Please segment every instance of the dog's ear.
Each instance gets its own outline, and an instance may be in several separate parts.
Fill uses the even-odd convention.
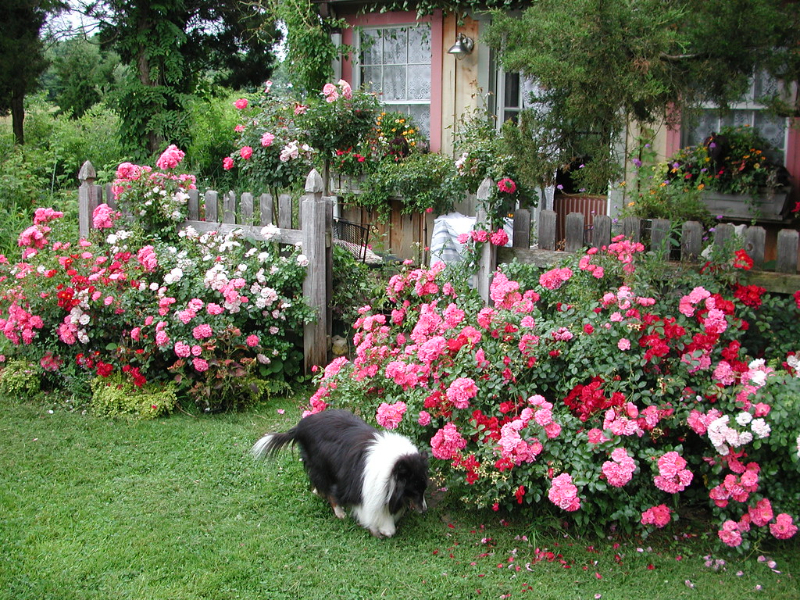
[[[407,481],[405,477],[398,477],[397,473],[393,474],[394,482],[394,487],[391,495],[388,501],[388,506],[390,514],[396,514],[400,512],[404,506],[404,501]]]

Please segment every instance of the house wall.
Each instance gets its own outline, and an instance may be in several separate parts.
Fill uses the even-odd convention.
[[[445,16],[438,10],[429,16],[418,18],[415,12],[409,11],[358,14],[355,9],[339,4],[336,16],[345,19],[350,26],[342,31],[341,43],[354,46],[354,27],[378,27],[423,22],[430,22],[432,39],[430,147],[431,151],[453,156],[454,131],[459,120],[466,111],[478,106],[481,100],[476,90],[486,82],[479,81],[479,74],[483,72],[485,80],[488,70],[488,48],[478,45],[480,22],[467,17],[460,26],[453,14]],[[371,239],[385,251],[389,251],[400,259],[427,259],[435,216],[431,214],[401,215],[398,206],[386,223],[376,221],[370,213],[353,207],[342,207],[343,217],[371,227],[372,233]],[[447,53],[461,31],[476,42],[472,53],[460,60]],[[352,57],[346,57],[338,66],[341,70],[341,77],[350,82],[354,81],[354,66]],[[459,205],[458,210],[471,214],[475,204],[468,201]]]

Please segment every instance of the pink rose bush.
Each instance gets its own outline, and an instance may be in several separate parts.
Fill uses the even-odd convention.
[[[354,328],[352,361],[337,359],[335,371],[320,377],[309,411],[347,405],[378,416],[378,424],[404,433],[431,447],[432,466],[458,496],[481,507],[550,509],[579,528],[605,532],[612,523],[623,530],[663,528],[680,519],[685,507],[702,506],[714,514],[713,528],[722,544],[744,548],[760,537],[789,538],[796,533],[800,418],[794,408],[800,389],[800,360],[796,360],[800,312],[793,299],[763,297],[759,309],[739,299],[728,285],[724,262],[709,275],[687,274],[657,291],[651,284],[664,267],[651,266],[642,246],[617,237],[608,248],[592,248],[566,264],[544,272],[517,264],[504,265],[489,287],[493,306],[484,306],[468,287],[455,284],[441,262],[430,269],[408,267],[390,280],[386,291],[392,307],[384,313],[363,307]],[[761,337],[758,321],[778,316],[793,323],[779,339]],[[393,407],[401,403],[406,418],[397,418]],[[765,361],[752,356],[767,353]]]
[[[196,189],[195,177],[190,174],[176,172],[186,153],[171,144],[156,161],[157,171],[151,167],[125,163],[119,165],[112,186],[114,197],[122,211],[132,215],[145,230],[167,236],[175,235],[178,224],[187,218],[189,192]],[[93,214],[95,228],[114,228],[115,211],[102,204]]]
[[[301,296],[305,270],[298,261],[299,249],[282,254],[277,244],[244,239],[240,230],[224,235],[184,229],[172,241],[121,228],[130,225],[107,207],[95,212],[96,225],[88,240],[67,240],[61,212],[38,208],[33,225],[37,233],[20,236],[22,259],[0,259],[0,343],[19,357],[40,365],[50,385],[70,385],[99,378],[118,377],[138,387],[148,384],[169,385],[207,411],[229,408],[286,386],[302,365],[302,352],[296,345],[294,332],[312,317]],[[118,174],[128,182],[146,179],[156,184],[152,170],[130,164],[121,166]],[[177,160],[177,153],[164,161]]]
[[[227,170],[240,169],[242,173],[274,189],[286,188],[304,179],[313,166],[313,159],[318,155],[333,159],[337,150],[350,152],[372,132],[378,110],[378,101],[374,95],[352,89],[348,82],[341,80],[337,83],[326,83],[318,96],[311,98],[308,104],[302,104],[286,90],[271,85],[265,87],[261,95],[248,101],[237,101],[236,107],[240,109],[240,122],[234,129],[238,136],[231,154],[223,159],[223,168]]]

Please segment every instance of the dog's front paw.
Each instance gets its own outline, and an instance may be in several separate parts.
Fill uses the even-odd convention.
[[[372,535],[379,539],[381,539],[393,537],[396,532],[396,528],[393,523],[388,523],[376,528],[369,528]]]
[[[345,519],[347,515],[346,516],[346,512],[341,506],[337,505],[333,505],[333,508],[335,516],[340,519]]]

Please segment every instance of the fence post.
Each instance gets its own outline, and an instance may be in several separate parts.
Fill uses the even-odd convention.
[[[312,366],[324,366],[327,362],[328,343],[327,336],[327,289],[326,222],[326,205],[327,199],[323,197],[324,184],[321,175],[314,168],[307,177],[304,194],[301,198],[300,209],[302,216],[302,251],[308,260],[307,272],[303,285],[303,295],[316,315],[316,319],[304,325],[304,362],[306,374],[310,374]]]
[[[641,219],[638,217],[627,217],[622,220],[623,230],[623,234],[625,238],[637,243],[641,241]]]
[[[592,246],[599,248],[610,245],[612,236],[611,237],[612,225],[612,218],[605,215],[596,215],[593,222],[592,237]]]
[[[668,261],[671,251],[671,243],[670,236],[671,224],[670,220],[664,219],[653,219],[651,223],[650,240],[650,250],[653,252],[662,252]]]
[[[96,171],[91,162],[86,160],[79,171],[78,177],[81,182],[78,192],[79,230],[79,234],[81,238],[88,238],[90,230],[92,226],[92,217],[94,209],[98,206],[97,190],[94,184],[96,177]]]
[[[481,298],[485,304],[490,305],[490,289],[491,277],[497,265],[496,252],[496,247],[488,241],[482,245],[478,266],[477,281],[477,289]],[[477,192],[478,206],[476,210],[476,226],[487,219],[487,215],[484,202],[489,199],[494,183],[491,179],[487,177],[482,182]]]
[[[755,266],[760,269],[763,265],[765,261],[766,231],[763,227],[757,226],[749,226],[745,233],[745,249],[748,254],[753,260]]]

